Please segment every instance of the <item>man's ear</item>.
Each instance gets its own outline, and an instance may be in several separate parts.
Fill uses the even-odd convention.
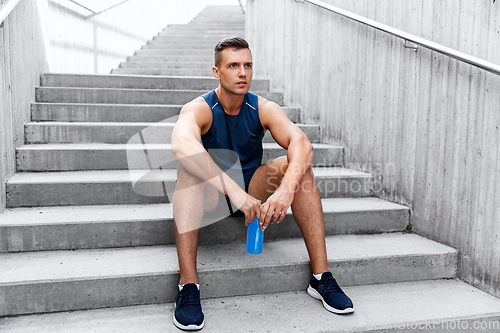
[[[220,80],[219,70],[218,67],[214,66],[213,65],[212,69],[214,77],[218,80]]]

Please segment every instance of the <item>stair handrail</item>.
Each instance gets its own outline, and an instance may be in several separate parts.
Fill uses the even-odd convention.
[[[443,45],[397,29],[356,14],[350,12],[318,0],[295,0],[296,2],[301,3],[307,2],[355,21],[400,38],[405,39],[405,48],[408,41],[415,44],[442,54],[485,70],[495,74],[500,75],[500,65],[490,62]]]
[[[5,20],[15,7],[19,4],[20,0],[9,0],[0,7],[0,28],[2,28]]]

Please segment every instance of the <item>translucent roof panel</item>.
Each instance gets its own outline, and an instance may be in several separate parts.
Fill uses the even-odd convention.
[[[83,15],[88,16],[94,15],[113,7],[127,1],[128,0],[50,0],[63,6]]]

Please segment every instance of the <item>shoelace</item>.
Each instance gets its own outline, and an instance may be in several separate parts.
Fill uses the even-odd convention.
[[[343,293],[342,289],[339,286],[336,281],[333,277],[329,277],[325,280],[320,282],[320,285],[322,285],[322,290],[323,288],[324,293],[333,292],[339,292]]]
[[[189,292],[189,291],[183,289],[180,294],[180,304],[185,305],[198,305],[200,304],[200,300],[199,295],[197,292],[193,291]]]

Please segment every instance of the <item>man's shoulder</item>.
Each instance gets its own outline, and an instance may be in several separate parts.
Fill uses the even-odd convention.
[[[185,104],[182,108],[180,112],[180,117],[187,116],[190,120],[189,116],[194,116],[195,121],[202,131],[202,133],[206,132],[206,128],[210,126],[212,119],[212,113],[210,108],[208,104],[207,104],[202,96],[200,96],[189,102]]]
[[[203,96],[200,96],[185,104],[182,109],[181,112],[192,111],[203,111],[210,110],[210,108]]]
[[[270,101],[265,98],[261,96],[256,95],[258,99],[258,103],[259,111],[273,110],[274,109],[278,108],[280,109],[279,105],[272,101]]]
[[[262,124],[265,129],[270,129],[274,123],[283,123],[287,119],[288,119],[281,107],[276,103],[260,96],[258,98],[259,115]]]

